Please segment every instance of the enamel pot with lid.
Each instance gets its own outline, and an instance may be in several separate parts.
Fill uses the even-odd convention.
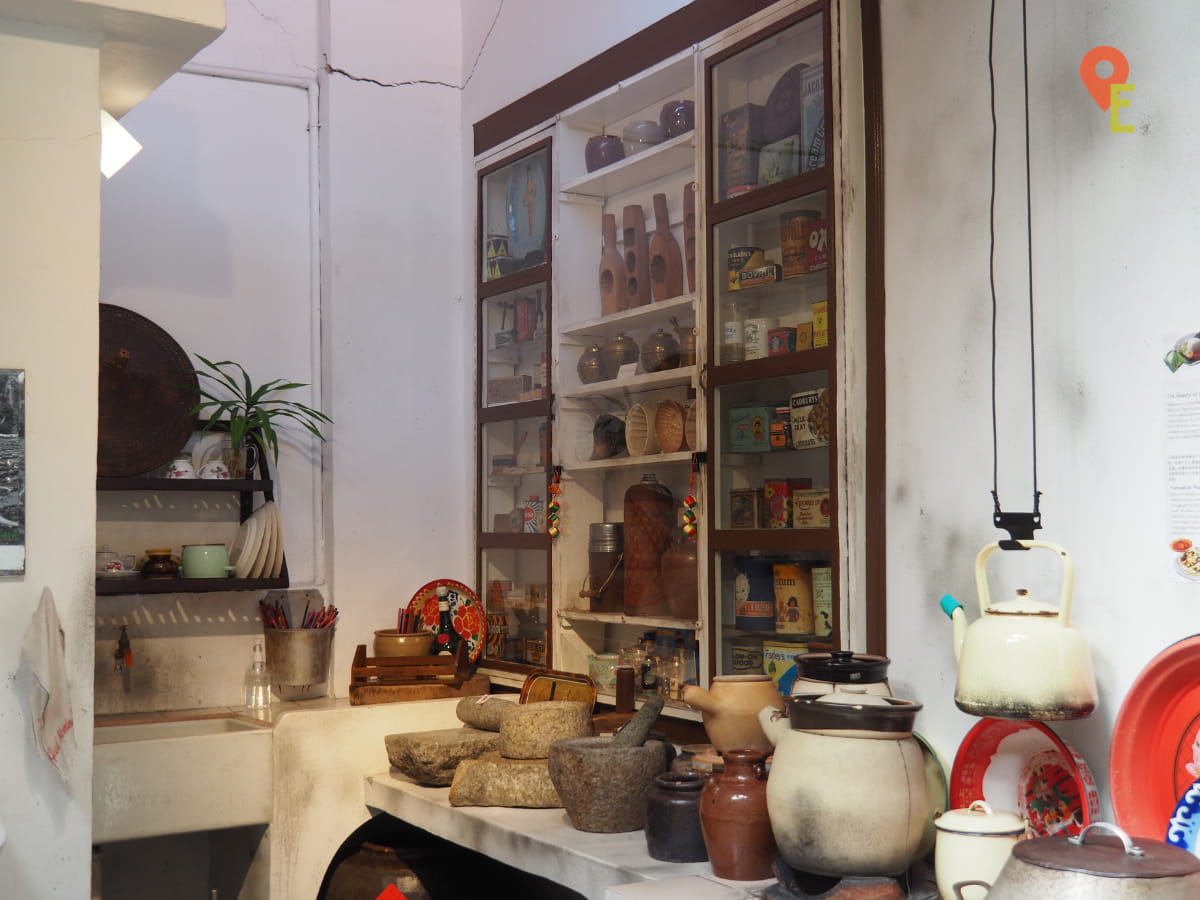
[[[987,900],[1029,900],[1033,898],[1053,898],[1057,900],[1192,900],[1200,896],[1200,859],[1183,849],[1155,840],[1139,837],[1136,844],[1118,827],[1106,822],[1096,822],[1084,828],[1079,835],[1036,838],[1018,843],[987,895]],[[955,884],[956,898],[966,897],[962,892],[968,886],[988,886],[983,882],[972,881]],[[1104,829],[1111,834],[1100,834],[1096,829]]]
[[[965,900],[980,900],[987,895],[987,889],[981,885],[993,883],[1009,859],[1014,845],[1028,836],[1026,822],[1014,812],[995,810],[983,800],[975,800],[967,808],[947,810],[935,820],[936,838],[935,861],[936,881],[940,900],[956,900],[955,885],[960,885],[958,896]]]

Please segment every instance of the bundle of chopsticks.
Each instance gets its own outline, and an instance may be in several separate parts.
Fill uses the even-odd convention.
[[[261,619],[265,627],[287,629],[291,628],[284,604],[280,601],[270,602],[262,598],[259,602]],[[338,614],[338,609],[331,604],[315,610],[310,610],[310,606],[307,602],[300,627],[305,629],[330,627],[335,624]]]
[[[407,607],[401,607],[398,613],[397,624],[397,633],[402,634],[409,634],[418,633],[425,630],[421,621],[421,617],[420,613]]]

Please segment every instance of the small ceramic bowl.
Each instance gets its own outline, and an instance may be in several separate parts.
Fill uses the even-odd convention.
[[[374,631],[373,653],[375,657],[413,656],[429,655],[431,651],[433,634],[429,632],[421,632],[409,634],[400,634],[394,629],[384,629]]]
[[[660,143],[664,140],[664,132],[659,123],[649,120],[638,120],[630,123],[623,129],[622,137],[626,158]]]

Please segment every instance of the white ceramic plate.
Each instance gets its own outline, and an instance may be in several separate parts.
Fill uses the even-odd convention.
[[[282,571],[283,557],[283,540],[282,519],[277,506],[273,504],[273,517],[275,525],[274,535],[275,535],[273,558],[269,569],[268,576],[274,578],[280,576]]]
[[[256,513],[261,515],[263,535],[260,541],[255,561],[248,577],[253,578],[258,578],[262,577],[267,568],[268,561],[271,557],[274,539],[273,502],[267,501]]]
[[[260,542],[263,534],[262,518],[256,510],[241,526],[239,533],[235,539],[231,553],[231,562],[235,567],[234,575],[238,578],[247,578],[253,566],[256,559]]]

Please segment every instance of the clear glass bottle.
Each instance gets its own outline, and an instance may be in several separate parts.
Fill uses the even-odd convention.
[[[721,338],[720,349],[720,365],[745,360],[745,323],[747,316],[746,306],[739,298],[726,297],[722,304]]]
[[[244,680],[244,695],[246,709],[266,709],[270,707],[271,701],[271,693],[270,676],[265,659],[262,639],[256,639],[253,645],[252,661],[247,670]]]
[[[642,650],[641,661],[641,686],[644,693],[653,694],[658,693],[660,661],[653,632],[647,632],[639,642]]]

